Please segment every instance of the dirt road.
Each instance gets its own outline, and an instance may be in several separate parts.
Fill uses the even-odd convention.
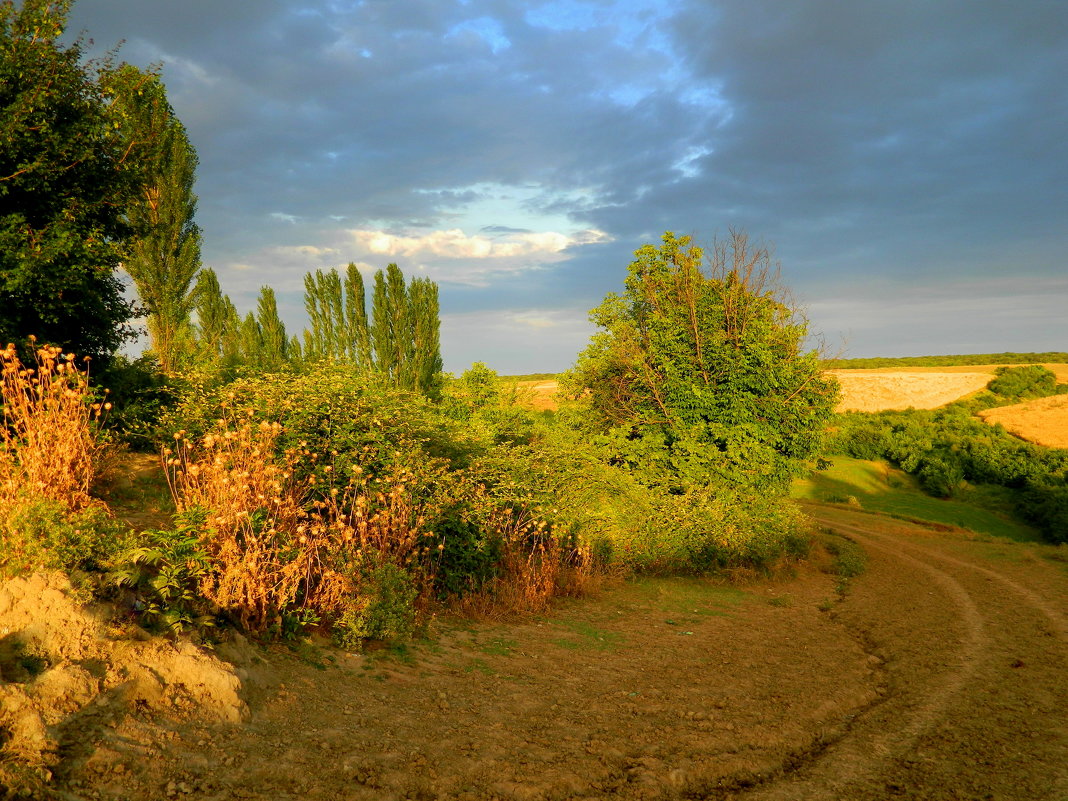
[[[405,648],[351,656],[324,648],[267,654],[274,681],[251,696],[252,719],[244,724],[162,723],[133,713],[97,730],[94,754],[68,760],[58,777],[67,798],[432,799],[730,798],[747,799],[1068,799],[1068,553],[1043,546],[980,541],[853,512],[816,509],[820,523],[861,544],[869,556],[866,573],[846,583],[817,564],[801,568],[794,578],[736,588],[694,579],[646,580],[609,589],[596,598],[574,601],[539,619],[509,624],[438,621],[427,639]]]

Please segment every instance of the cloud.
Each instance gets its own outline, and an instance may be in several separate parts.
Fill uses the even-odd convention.
[[[481,233],[470,235],[459,229],[436,230],[423,234],[395,234],[379,230],[352,229],[346,232],[356,253],[396,261],[402,260],[416,269],[428,271],[436,280],[486,286],[493,276],[545,269],[547,265],[566,260],[570,249],[611,240],[604,232],[592,230],[579,231],[567,234],[552,231],[538,232],[501,232],[491,237]]]
[[[303,272],[358,261],[378,269],[390,260],[442,282],[442,307],[457,313],[523,308],[588,308],[619,286],[632,250],[669,229],[707,241],[733,224],[776,244],[788,281],[802,297],[885,300],[885,314],[863,303],[834,305],[833,330],[872,331],[894,352],[893,338],[928,329],[931,351],[959,342],[954,329],[989,342],[964,306],[921,307],[952,322],[928,326],[892,299],[910,287],[985,281],[1009,272],[1023,284],[1063,272],[1068,242],[1068,160],[1062,157],[1068,134],[1068,17],[1057,4],[908,0],[778,2],[774,0],[548,0],[534,4],[495,0],[415,0],[406,3],[246,0],[146,3],[141,0],[93,0],[72,7],[71,34],[86,28],[99,53],[125,38],[120,55],[142,65],[161,58],[169,95],[200,156],[198,220],[204,230],[204,257],[236,299],[253,298],[261,282],[276,286],[296,315]],[[1003,306],[1006,337],[1020,331],[1046,343],[1025,306]],[[475,357],[488,342],[476,335],[452,346]],[[528,360],[521,338],[512,340],[516,360]]]

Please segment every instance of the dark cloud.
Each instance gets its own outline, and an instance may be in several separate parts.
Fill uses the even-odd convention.
[[[85,28],[100,50],[126,39],[121,56],[140,65],[161,60],[172,101],[189,130],[203,162],[198,187],[206,257],[238,301],[249,303],[262,283],[299,287],[298,247],[340,248],[347,229],[414,235],[457,227],[492,238],[589,228],[605,232],[605,241],[573,245],[540,268],[509,271],[480,288],[450,286],[441,299],[450,314],[507,309],[532,336],[562,324],[555,315],[516,316],[525,305],[542,310],[587,308],[619,286],[633,248],[669,229],[707,240],[734,224],[776,244],[786,278],[802,296],[821,301],[830,333],[848,329],[851,298],[869,321],[868,288],[917,288],[1000,302],[994,325],[975,330],[975,350],[1001,350],[1013,331],[1031,331],[1034,349],[1065,348],[1068,322],[1049,319],[1046,335],[1029,323],[1026,294],[969,294],[968,286],[1011,273],[1019,287],[1064,273],[1068,122],[1068,18],[1059,4],[947,0],[810,0],[789,4],[767,0],[624,0],[525,2],[514,0],[333,0],[146,3],[141,0],[81,0],[72,13],[72,33]],[[565,367],[582,344],[547,338],[546,367]],[[880,337],[890,342],[917,326],[910,317],[881,315]],[[980,306],[936,308],[960,330]],[[479,357],[479,342],[452,338],[461,365]],[[949,348],[936,326],[929,351]],[[298,326],[300,302],[283,299]]]

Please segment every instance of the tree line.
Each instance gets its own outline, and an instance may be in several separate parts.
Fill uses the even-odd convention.
[[[345,273],[317,271],[305,277],[305,306],[311,324],[301,337],[287,336],[273,289],[262,287],[255,310],[242,317],[221,288],[215,271],[202,266],[194,187],[198,158],[185,129],[169,102],[157,69],[144,70],[109,58],[85,65],[82,41],[61,45],[72,0],[25,0],[19,8],[11,2],[0,3],[0,340],[24,342],[30,336],[106,363],[123,342],[136,337],[130,321],[144,315],[152,353],[164,373],[195,367],[231,370],[242,367],[271,371],[297,369],[324,360],[346,363],[376,374],[396,387],[434,395],[440,385],[439,307],[437,285],[420,277],[408,283],[395,263],[375,273],[368,312],[362,275],[352,263]],[[125,298],[119,268],[129,274],[140,303]]]

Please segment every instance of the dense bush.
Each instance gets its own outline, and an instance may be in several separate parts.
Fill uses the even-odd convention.
[[[833,447],[835,452],[861,459],[885,459],[918,477],[924,489],[937,497],[951,497],[963,481],[998,485],[1019,490],[1018,513],[1039,528],[1054,543],[1068,540],[1068,516],[1064,510],[1068,492],[1068,450],[1047,448],[1022,441],[1010,435],[1000,426],[991,426],[971,416],[969,404],[962,403],[935,410],[892,411],[873,414],[855,412],[839,415]]]
[[[1068,385],[1057,385],[1055,373],[1040,365],[1031,365],[1019,367],[1001,367],[996,370],[996,378],[989,383],[987,389],[995,395],[1019,401],[1044,397],[1068,392]]]

